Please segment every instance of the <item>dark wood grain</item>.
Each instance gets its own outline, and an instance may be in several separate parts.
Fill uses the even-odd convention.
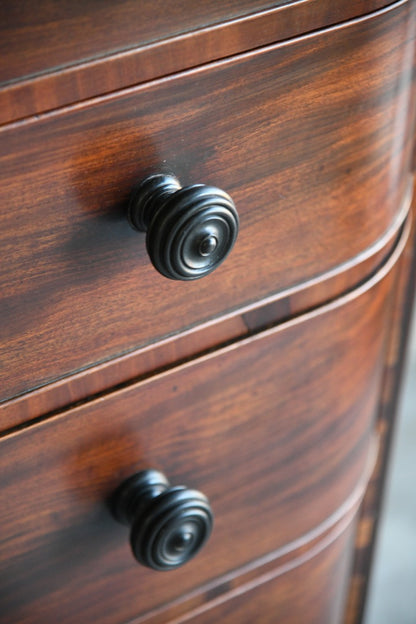
[[[232,312],[222,317],[166,338],[146,347],[81,371],[69,377],[0,404],[0,432],[5,433],[24,424],[28,424],[59,410],[104,392],[110,388],[133,382],[213,349],[269,327],[314,308],[325,301],[329,301],[354,288],[365,278],[369,278],[384,262],[395,246],[403,225],[402,219],[408,215],[409,207],[407,198],[397,221],[385,237],[347,264],[337,267],[332,273],[301,284],[290,291],[285,291]]]
[[[390,453],[399,415],[398,410],[403,370],[408,349],[409,329],[415,298],[416,274],[416,201],[413,205],[413,228],[399,266],[400,271],[394,293],[394,303],[388,336],[388,345],[383,376],[383,392],[381,393],[377,427],[380,439],[380,447],[377,464],[364,500],[358,527],[354,565],[345,620],[345,624],[360,624],[363,620],[370,577],[373,567],[373,555],[382,514],[386,481],[390,464]]]
[[[312,557],[310,553],[300,565],[283,569],[278,569],[259,579],[258,584],[241,591],[234,591],[227,601],[220,599],[208,603],[194,613],[187,614],[169,621],[170,624],[211,624],[219,621],[225,624],[273,624],[280,622],[287,624],[298,624],[302,622],[309,624],[338,624],[342,622],[345,593],[348,583],[352,549],[351,547],[352,529],[351,524],[336,539],[328,543]]]
[[[408,50],[412,43],[408,34],[411,5],[403,4],[385,15],[243,56],[95,102],[0,131],[1,149],[0,165],[2,210],[0,233],[2,256],[0,283],[3,296],[1,318],[4,353],[1,372],[1,398],[6,399],[137,348],[322,275],[356,256],[383,236],[394,222],[407,191],[411,143],[403,108],[408,100],[412,68]],[[184,183],[214,183],[231,194],[241,215],[241,232],[235,248],[223,266],[201,282],[181,284],[159,277],[147,260],[143,238],[126,225],[123,208],[133,183],[151,170],[172,169]]]
[[[109,0],[101,0],[99,4],[87,0],[83,2],[64,0],[57,3],[53,0],[39,0],[36,12],[32,6],[23,0],[6,0],[1,3],[0,21],[1,51],[5,56],[0,75],[0,84],[30,75],[47,72],[128,49],[148,45],[173,36],[187,33],[207,26],[241,17],[269,7],[273,4],[266,0],[226,0],[220,3],[210,1],[196,4],[188,0],[164,0],[142,0],[139,4],[131,0],[123,0],[115,4]],[[283,5],[287,0],[277,0],[276,5]]]
[[[0,70],[0,124],[112,91],[295,36],[370,12],[389,4],[388,0],[322,0],[262,2],[253,0],[197,3],[186,0],[160,3],[153,0],[138,3],[131,0],[121,2],[55,2],[51,0],[40,0],[34,12],[31,5],[23,6],[14,0],[2,1],[0,8],[0,52],[3,64]]]
[[[209,615],[212,621],[216,621],[214,613],[219,606],[223,612],[232,610],[233,601],[237,599],[237,604],[240,597],[247,592],[254,601],[257,588],[284,575],[288,579],[288,583],[279,581],[281,598],[285,600],[283,593],[284,587],[290,586],[286,600],[291,600],[298,587],[303,593],[305,583],[300,581],[297,588],[293,582],[293,576],[303,577],[305,562],[313,572],[308,581],[321,582],[318,560],[322,557],[322,552],[328,548],[332,549],[335,540],[342,543],[336,548],[340,555],[338,563],[350,561],[352,552],[350,540],[351,529],[355,529],[357,512],[369,475],[364,473],[362,481],[337,519],[332,518],[325,529],[312,534],[295,548],[279,554],[277,559],[271,555],[239,569],[237,577],[234,572],[221,578],[221,582],[206,586],[203,592],[193,592],[153,611],[149,614],[134,619],[135,624],[172,624]],[[334,593],[327,587],[321,597],[316,591],[314,598],[318,609],[318,603],[322,598],[332,609],[332,615],[344,601],[346,579],[338,579],[338,588],[333,585]],[[257,611],[259,617],[267,617],[261,600],[252,603],[252,609]],[[300,607],[301,597],[291,606],[292,614]],[[276,611],[272,610],[268,617],[273,617]],[[230,601],[230,608],[223,604]],[[346,536],[349,543],[345,544]],[[287,604],[287,611],[291,607]]]
[[[399,246],[383,269],[353,293],[280,326],[75,409],[0,440],[0,605],[10,624],[54,621],[59,613],[60,622],[114,622],[114,612],[121,622],[152,611],[191,591],[202,591],[206,583],[222,584],[221,578],[262,557],[277,558],[327,530],[345,511],[345,505],[360,485],[368,465],[383,368],[384,339],[395,263],[401,251]],[[136,565],[127,545],[127,531],[111,519],[105,502],[121,481],[140,468],[152,467],[163,470],[174,483],[184,483],[208,495],[216,515],[213,537],[194,562],[170,574],[158,574]]]

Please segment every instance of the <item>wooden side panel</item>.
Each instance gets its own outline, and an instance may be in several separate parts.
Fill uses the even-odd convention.
[[[0,606],[9,624],[38,624],[58,619],[64,624],[96,622],[114,624],[115,613],[120,622],[139,616],[147,617],[182,597],[215,588],[261,559],[276,560],[324,532],[351,508],[351,500],[367,469],[380,387],[389,297],[394,274],[390,270],[397,253],[380,273],[354,293],[295,320],[140,383],[3,438],[0,443]],[[194,561],[172,573],[162,574],[146,570],[135,563],[127,545],[127,530],[111,519],[106,502],[120,482],[135,471],[149,467],[161,468],[175,484],[183,483],[207,493],[217,518],[211,540]]]
[[[137,348],[322,275],[356,256],[375,243],[394,224],[407,191],[410,148],[406,115],[411,77],[413,41],[409,34],[410,5],[403,4],[385,15],[232,59],[86,105],[0,131],[0,241],[2,257],[0,266],[2,353],[0,368],[1,396],[6,399]],[[216,184],[232,194],[241,216],[241,232],[235,248],[225,263],[210,276],[194,283],[171,282],[157,274],[146,257],[144,237],[128,228],[123,209],[133,184],[148,172],[171,168],[184,184],[200,182]]]
[[[396,285],[394,306],[392,312],[383,379],[383,391],[380,398],[380,408],[377,426],[381,441],[377,464],[362,506],[361,515],[358,527],[355,558],[349,597],[346,614],[345,624],[361,624],[365,610],[367,590],[373,562],[373,555],[382,508],[384,489],[389,464],[390,450],[395,431],[403,370],[406,356],[410,321],[414,304],[416,280],[416,227],[413,219],[413,228],[407,245],[399,266],[400,271]],[[416,217],[416,202],[414,202],[412,211],[414,220]]]

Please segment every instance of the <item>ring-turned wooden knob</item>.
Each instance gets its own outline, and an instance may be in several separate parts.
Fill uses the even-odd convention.
[[[177,568],[191,559],[201,548],[208,538],[212,530],[213,516],[208,500],[201,492],[180,486],[171,487],[165,476],[156,470],[145,470],[134,475],[125,481],[115,492],[112,502],[113,513],[116,519],[124,524],[131,526],[130,541],[133,553],[138,562],[156,570],[168,570]]]
[[[198,184],[182,188],[175,176],[158,174],[145,179],[133,190],[128,209],[128,219],[134,229],[147,232],[146,241],[147,250],[154,267],[163,275],[171,279],[182,280],[192,280],[200,278],[210,273],[220,265],[232,249],[238,233],[239,221],[236,209],[230,196],[216,187]]]

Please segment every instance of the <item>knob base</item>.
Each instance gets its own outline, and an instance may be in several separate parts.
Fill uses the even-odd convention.
[[[133,229],[144,232],[147,231],[152,217],[154,217],[158,207],[162,204],[165,199],[181,188],[180,184],[176,177],[172,175],[156,174],[146,178],[133,190],[128,207],[128,220]]]
[[[170,483],[161,472],[149,469],[141,471],[137,473],[123,482],[113,495],[111,503],[112,512],[116,520],[123,524],[129,526],[137,515],[141,512],[143,507],[148,505],[152,500],[168,489]]]

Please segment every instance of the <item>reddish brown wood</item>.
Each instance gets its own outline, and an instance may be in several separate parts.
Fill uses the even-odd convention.
[[[412,66],[409,56],[409,13],[415,4],[403,4],[378,18],[365,20],[210,66],[119,95],[1,130],[0,190],[2,206],[8,206],[1,216],[0,241],[3,255],[0,282],[4,296],[1,317],[6,361],[0,373],[3,400],[97,363],[135,349],[321,275],[356,256],[384,235],[396,218],[406,192],[411,148],[403,108],[407,102]],[[171,168],[183,182],[213,183],[231,193],[241,214],[241,233],[235,249],[221,268],[200,282],[181,284],[159,277],[147,261],[143,239],[126,225],[122,207],[135,180],[158,168]]]
[[[4,61],[0,77],[0,124],[159,77],[330,25],[370,12],[390,4],[387,0],[309,0],[301,2],[282,0],[272,3],[251,0],[195,3],[188,0],[161,3],[150,0],[138,3],[131,0],[115,3],[107,1],[98,3],[85,1],[81,4],[43,0],[37,3],[36,11],[30,10],[22,11],[19,3],[10,0],[0,3],[0,53]]]
[[[0,121],[21,120],[0,129],[1,260],[0,285],[5,306],[0,318],[6,355],[0,365],[0,386],[6,389],[0,425],[0,618],[12,624],[132,621],[149,624],[220,621],[229,624],[263,624],[281,619],[286,624],[334,624],[340,622],[352,551],[351,524],[371,467],[375,414],[380,410],[381,453],[360,519],[348,624],[358,624],[362,613],[404,350],[415,242],[409,244],[404,260],[390,273],[404,245],[408,224],[397,238],[406,213],[413,116],[410,92],[416,3],[402,1],[373,15],[289,42],[281,40],[381,8],[388,0],[314,0],[267,3],[229,0],[222,3],[153,2],[39,2],[35,11],[27,3],[6,1],[0,5],[0,48],[8,76],[0,91]],[[190,182],[214,182],[234,193],[243,216],[243,244],[216,279],[177,291],[163,283],[146,267],[142,243],[123,227],[122,208],[133,180],[160,165]],[[161,467],[174,480],[207,490],[218,516],[212,541],[191,566],[165,577],[138,569],[127,548],[127,533],[110,518],[105,500],[123,478],[140,467]],[[226,57],[226,61],[174,76],[170,74]],[[167,78],[109,95],[113,91],[163,76]],[[76,102],[73,106],[29,119],[22,118]],[[318,309],[313,308],[353,289],[357,290]]]
[[[386,237],[354,259],[352,263],[339,267],[329,274],[301,284],[290,291],[285,291],[222,317],[172,336],[147,347],[79,372],[72,376],[0,404],[0,431],[5,432],[24,423],[32,422],[41,417],[103,392],[110,388],[138,380],[191,358],[197,355],[263,329],[313,308],[323,301],[328,301],[354,288],[365,277],[369,277],[385,260],[394,247],[403,224],[401,219],[407,215],[408,205],[406,200],[397,222]]]
[[[278,569],[260,579],[256,586],[240,591],[233,592],[226,603],[221,599],[206,604],[203,608],[185,616],[169,620],[169,624],[211,624],[216,621],[226,624],[274,624],[277,620],[290,624],[298,624],[303,621],[312,624],[338,624],[342,622],[344,602],[350,568],[352,528],[350,524],[348,530],[337,536],[336,540],[328,543],[312,557],[308,557],[296,567],[285,569]]]
[[[29,6],[22,8],[22,3],[6,0],[1,3],[1,50],[6,58],[0,74],[1,83],[36,74],[45,73],[84,61],[90,60],[128,49],[143,46],[221,22],[238,18],[271,6],[270,0],[225,0],[221,4],[209,2],[195,4],[188,0],[171,1],[142,0],[139,5],[132,0],[122,0],[116,5],[109,0],[103,0],[98,4],[87,0],[81,4],[63,0],[58,4],[52,0],[39,0],[36,12]],[[277,0],[276,5],[284,4],[285,0]]]
[[[394,265],[400,253],[400,245],[383,269],[353,293],[280,326],[75,409],[0,440],[0,605],[10,624],[53,621],[59,616],[60,622],[113,622],[115,611],[120,622],[150,611],[192,591],[203,592],[208,581],[213,592],[225,574],[238,575],[239,568],[262,558],[277,559],[328,529],[350,509],[368,464],[383,367],[384,342]],[[134,561],[127,545],[127,531],[111,519],[105,502],[120,482],[138,469],[153,466],[164,471],[174,482],[196,487],[208,495],[217,517],[213,537],[195,561],[171,574],[158,574],[139,567]]]
[[[388,345],[383,376],[383,391],[381,395],[377,427],[380,438],[380,448],[377,464],[364,500],[358,527],[354,566],[345,624],[360,624],[363,619],[375,545],[382,510],[384,487],[389,466],[390,451],[398,416],[397,412],[399,402],[403,368],[406,357],[410,321],[414,304],[416,277],[416,227],[413,219],[413,228],[400,263],[400,273],[396,286],[394,304],[388,338]],[[416,218],[416,202],[413,202],[413,217]]]
[[[237,599],[243,594],[288,573],[297,568],[300,577],[303,573],[303,565],[311,560],[311,567],[318,567],[317,559],[325,548],[332,547],[333,542],[341,538],[345,550],[341,555],[341,559],[350,560],[351,554],[348,550],[351,544],[345,545],[345,532],[350,533],[355,524],[358,505],[362,499],[364,484],[368,482],[368,474],[365,474],[362,482],[340,517],[335,521],[333,517],[326,530],[317,532],[315,536],[309,534],[307,539],[296,548],[279,555],[277,559],[272,556],[258,560],[238,570],[238,576],[232,573],[221,578],[221,584],[216,583],[211,586],[205,586],[204,592],[194,592],[182,597],[166,606],[153,610],[151,614],[145,615],[134,620],[135,624],[173,624],[195,618],[207,613],[211,616],[212,621],[216,621],[213,611],[226,602]],[[331,595],[330,591],[325,592],[328,601],[335,610],[338,603],[342,604],[344,596],[344,582],[339,579],[338,594]],[[259,616],[266,616],[262,609],[262,601],[251,606],[257,609]],[[289,591],[291,598],[298,588],[293,585]],[[319,582],[319,572],[315,570],[314,578]],[[303,583],[299,583],[300,590],[304,591]],[[272,610],[269,618],[276,612]],[[317,593],[315,599],[319,598]],[[297,609],[294,604],[292,608]]]

